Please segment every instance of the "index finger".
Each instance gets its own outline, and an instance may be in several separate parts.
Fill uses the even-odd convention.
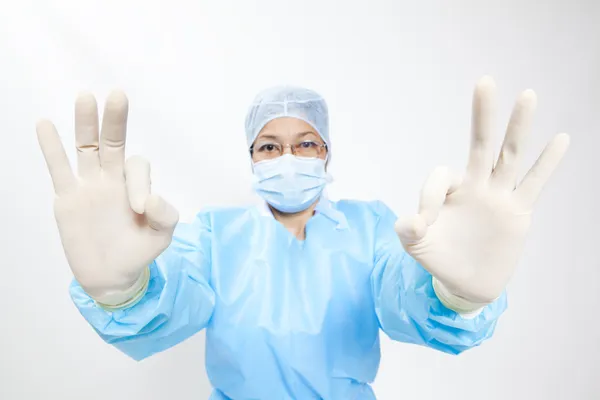
[[[60,196],[74,189],[77,185],[77,179],[72,170],[67,156],[59,136],[54,125],[50,121],[42,120],[37,123],[36,127],[37,137],[53,182],[55,193]]]

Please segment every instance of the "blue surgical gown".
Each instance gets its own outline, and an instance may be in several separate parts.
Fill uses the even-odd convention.
[[[497,320],[506,307],[505,294],[489,305],[475,318],[468,319],[442,306],[432,288],[431,275],[405,252],[394,230],[396,216],[383,202],[337,201],[322,199],[306,227],[306,240],[298,240],[263,207],[209,209],[199,213],[192,223],[181,223],[177,226],[172,243],[150,266],[151,276],[148,290],[140,302],[130,308],[113,312],[102,310],[74,281],[70,289],[71,297],[83,316],[104,340],[138,361],[167,349],[206,328],[206,371],[214,389],[211,399],[327,399],[376,399],[371,387],[380,363],[380,330],[396,341],[420,345],[455,355],[478,345],[492,336]]]

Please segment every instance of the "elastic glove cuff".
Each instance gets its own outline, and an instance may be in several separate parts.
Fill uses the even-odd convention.
[[[149,284],[150,276],[150,268],[146,267],[138,279],[131,288],[123,292],[113,293],[102,297],[102,299],[94,299],[97,305],[108,311],[115,311],[131,307],[138,303],[142,299],[146,292]]]
[[[434,291],[439,300],[445,307],[458,313],[464,318],[471,319],[477,317],[488,303],[476,303],[459,296],[452,293],[438,280],[434,277],[432,277],[432,283]]]

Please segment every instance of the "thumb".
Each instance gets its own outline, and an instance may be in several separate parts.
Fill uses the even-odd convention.
[[[145,215],[151,228],[157,231],[173,231],[179,220],[179,214],[177,210],[158,195],[149,195],[145,204]]]
[[[425,236],[429,226],[435,222],[444,203],[447,195],[453,192],[460,186],[461,180],[459,177],[451,173],[447,167],[439,166],[429,175],[424,184],[420,194],[419,213],[410,217],[405,217],[398,219],[395,225],[395,229],[403,245],[407,247],[414,245],[422,240]]]
[[[395,224],[395,230],[405,248],[415,244],[422,240],[426,233],[428,227],[425,221],[419,214],[409,217],[402,217],[397,220]]]
[[[419,209],[419,214],[423,219],[428,227],[435,222],[444,203],[447,195],[455,191],[461,185],[461,178],[450,172],[448,168],[442,166],[435,169],[428,177],[425,182],[421,191]]]

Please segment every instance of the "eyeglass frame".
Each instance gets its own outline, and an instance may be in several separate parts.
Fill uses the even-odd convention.
[[[305,140],[296,144],[284,143],[279,143],[273,140],[273,143],[265,143],[268,144],[277,144],[281,146],[281,150],[280,155],[273,158],[282,157],[285,151],[285,148],[289,147],[293,155],[296,155],[296,147],[304,143],[309,142],[318,145],[319,151],[319,156],[324,148],[328,153],[328,146],[325,142],[321,144],[315,141],[311,140]],[[252,144],[249,149],[250,155],[253,156],[255,144]]]

